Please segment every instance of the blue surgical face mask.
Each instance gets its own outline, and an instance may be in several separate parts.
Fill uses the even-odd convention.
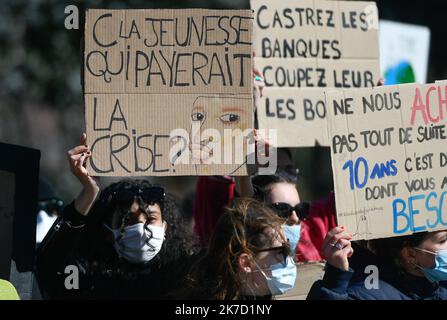
[[[434,268],[424,268],[419,266],[417,267],[421,268],[425,275],[430,281],[434,282],[447,281],[447,249],[436,251],[438,252],[433,252],[416,247],[415,249],[435,255],[435,263],[436,263]]]
[[[301,233],[301,224],[297,225],[291,225],[293,226],[287,225],[283,225],[283,231],[284,229],[286,239],[288,239],[292,253],[295,255],[297,246],[300,239]]]
[[[124,232],[122,235],[119,229],[112,229],[106,225],[105,226],[113,233],[115,240],[114,245],[115,249],[120,257],[125,259],[130,262],[138,264],[150,262],[160,251],[164,240],[164,227],[146,225],[143,223],[138,223],[124,228]]]
[[[292,289],[295,285],[297,274],[297,270],[296,266],[291,257],[287,257],[286,263],[278,263],[271,266],[270,268],[272,275],[268,277],[263,270],[258,266],[260,272],[263,274],[267,281],[267,284],[272,295],[278,295],[283,294]]]

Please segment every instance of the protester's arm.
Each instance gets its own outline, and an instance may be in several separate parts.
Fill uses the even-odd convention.
[[[302,223],[302,230],[301,239],[298,245],[298,250],[299,254],[298,257],[300,262],[313,261],[320,261],[324,260],[322,251],[321,251],[323,242],[329,230],[330,230],[336,227],[335,201],[335,197],[332,191],[326,198],[312,202],[309,209],[309,215]]]
[[[235,184],[232,178],[228,176],[202,176],[197,178],[196,188],[196,192],[193,205],[194,229],[200,240],[200,242],[203,246],[207,246],[212,235],[216,223],[218,219],[223,212],[225,207],[230,206],[233,201],[234,195]]]
[[[253,197],[254,195],[254,190],[250,176],[236,176],[235,179],[235,187],[239,197]]]

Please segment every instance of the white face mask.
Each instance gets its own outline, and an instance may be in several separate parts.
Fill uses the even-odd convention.
[[[153,259],[160,251],[164,240],[164,227],[148,225],[145,227],[145,223],[138,223],[124,228],[124,233],[121,235],[120,229],[110,229],[107,225],[106,227],[113,232],[115,240],[114,247],[120,257],[132,263],[146,263]]]

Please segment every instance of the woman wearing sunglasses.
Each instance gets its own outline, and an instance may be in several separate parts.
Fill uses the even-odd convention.
[[[279,171],[276,175],[266,176],[257,176],[253,178],[253,183],[256,195],[272,208],[280,217],[285,219],[286,221],[283,227],[287,238],[289,241],[294,254],[301,236],[301,222],[307,218],[308,214],[309,205],[301,202],[296,185],[292,179],[287,175]]]
[[[220,217],[217,223],[206,254],[194,265],[188,279],[186,298],[195,299],[229,300],[238,299],[256,299],[261,300],[270,299],[275,295],[283,294],[294,287],[297,273],[296,267],[292,257],[290,247],[282,229],[284,221],[268,207],[254,199],[238,199],[234,208],[228,209]]]
[[[89,147],[85,145],[85,133],[81,140],[81,145],[70,150],[68,154],[70,169],[82,184],[83,188],[80,194],[64,211],[43,241],[37,255],[37,274],[40,287],[47,298],[115,299],[150,298],[162,298],[179,285],[179,279],[184,278],[190,260],[197,251],[192,231],[188,226],[173,197],[166,194],[163,188],[151,184],[146,180],[123,180],[112,184],[100,192],[98,180],[90,176],[85,166],[86,160],[91,156]]]

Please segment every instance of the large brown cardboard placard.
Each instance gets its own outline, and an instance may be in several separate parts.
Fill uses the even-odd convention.
[[[329,146],[328,136],[322,137],[326,123],[326,112],[322,112],[320,104],[310,104],[308,100],[312,100],[316,90],[305,90],[305,88],[318,88],[323,95],[326,88],[351,88],[372,87],[378,82],[380,75],[378,35],[378,12],[375,2],[310,0],[297,1],[293,0],[278,1],[264,0],[251,0],[251,6],[254,11],[254,30],[255,66],[263,73],[267,87],[265,99],[261,100],[258,112],[260,128],[273,128],[275,125],[278,130],[278,147],[302,147],[320,145]],[[269,116],[267,112],[268,106],[280,105],[283,101],[294,101],[293,111],[297,116],[293,119]],[[282,88],[294,88],[285,92]],[[302,99],[295,101],[298,94]],[[312,96],[307,96],[308,91]],[[306,135],[306,139],[301,138]]]
[[[252,60],[252,12],[248,10],[215,10],[193,9],[171,10],[91,10],[86,12],[84,66],[84,92],[86,131],[92,154],[89,165],[94,175],[126,176],[208,175],[223,174],[246,175],[245,155],[249,152],[246,135],[253,127]]]
[[[268,87],[264,90],[267,97],[261,103],[262,109],[265,110],[264,116],[258,118],[259,122],[259,127],[268,130],[279,130],[276,141],[278,146],[312,146],[316,143],[326,146],[329,145],[328,138],[325,101],[325,92],[317,88],[303,88],[299,90],[291,88],[278,88]],[[317,131],[314,129],[317,125],[321,129]]]
[[[350,89],[327,91],[326,96],[328,111],[329,134],[331,138],[331,154],[335,188],[338,224],[345,226],[354,235],[354,240],[390,237],[405,235],[417,232],[447,229],[447,82],[425,85],[411,84],[354,90]]]

